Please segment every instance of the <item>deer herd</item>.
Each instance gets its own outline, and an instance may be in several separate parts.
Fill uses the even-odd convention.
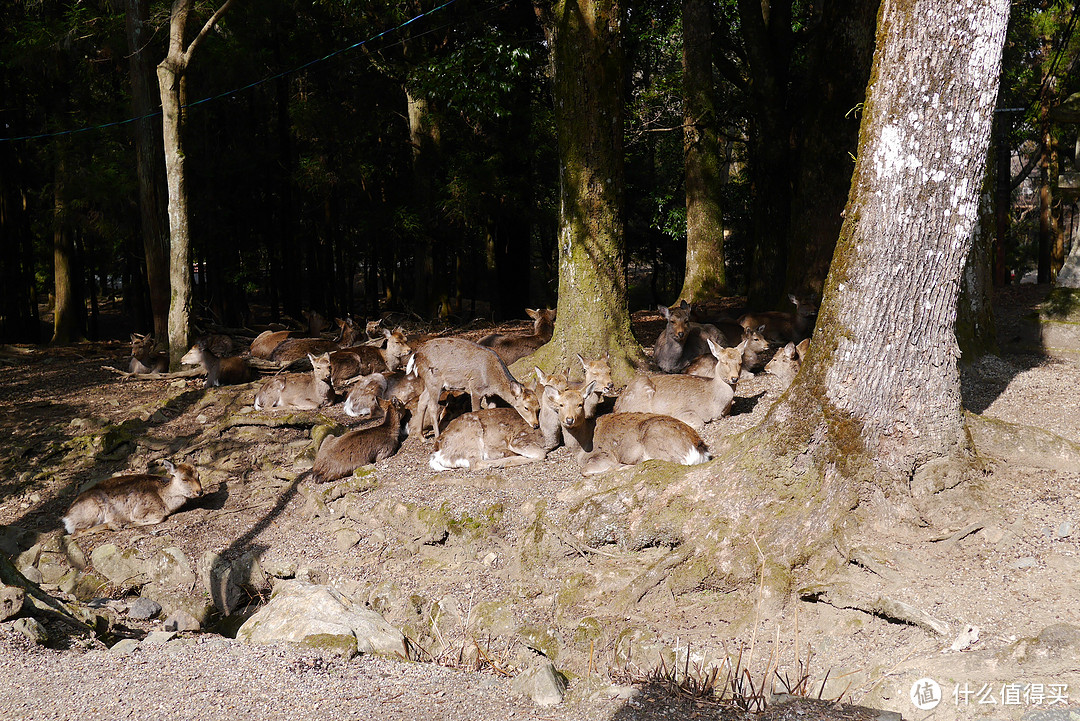
[[[531,334],[490,334],[476,342],[451,336],[409,339],[401,328],[390,330],[373,320],[362,329],[350,319],[337,320],[337,337],[323,337],[327,324],[317,313],[306,313],[307,332],[266,331],[254,338],[246,355],[231,355],[231,340],[223,335],[200,339],[180,360],[185,364],[202,367],[206,387],[247,383],[256,376],[250,358],[284,367],[307,360],[310,372],[280,372],[263,381],[254,396],[255,411],[312,411],[343,400],[345,414],[371,423],[324,439],[318,448],[311,475],[322,481],[336,480],[395,454],[408,435],[423,440],[429,428],[435,444],[428,463],[435,471],[505,467],[541,461],[559,445],[565,446],[587,476],[656,459],[687,465],[702,464],[712,457],[700,434],[706,425],[731,413],[737,383],[762,369],[789,386],[807,350],[816,309],[789,295],[795,311],[748,313],[737,319],[701,317],[686,301],[658,308],[666,323],[652,350],[652,361],[660,372],[638,374],[617,394],[607,354],[595,360],[576,355],[580,369],[546,372],[535,366],[529,383],[518,381],[507,367],[546,344],[553,335],[555,310],[526,310],[534,322]],[[172,476],[130,475],[106,479],[79,494],[64,520],[68,533],[158,523],[202,490],[194,467],[162,461]],[[129,372],[138,375],[164,372],[169,364],[149,336],[133,334]],[[770,344],[785,344],[764,364]]]

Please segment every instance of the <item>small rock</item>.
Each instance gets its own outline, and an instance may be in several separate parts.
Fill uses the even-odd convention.
[[[308,567],[301,567],[296,570],[295,577],[296,580],[310,583],[318,585],[326,584],[328,581],[328,577],[326,573],[319,570]]]
[[[142,641],[140,645],[150,646],[164,644],[176,637],[176,632],[172,631],[153,631],[146,636]]]
[[[0,585],[0,621],[4,621],[17,615],[23,608],[25,593],[21,587],[13,586]]]
[[[348,550],[357,544],[361,540],[361,535],[353,529],[347,528],[341,528],[334,532],[334,542],[337,549],[343,552]]]
[[[39,585],[45,582],[42,573],[35,567],[31,566],[26,568],[20,569],[24,577],[31,582]]]
[[[1011,568],[1019,570],[1036,567],[1037,563],[1037,559],[1033,557],[1025,557],[1016,560],[1010,564]]]
[[[955,651],[962,651],[968,649],[978,641],[980,631],[978,627],[973,625],[969,625],[959,635],[950,646],[950,650]]]
[[[511,683],[512,690],[520,695],[530,698],[539,706],[553,706],[562,702],[567,688],[567,682],[565,677],[557,671],[552,663],[539,656],[530,666],[516,676]]]
[[[1060,523],[1055,534],[1059,538],[1067,538],[1072,535],[1074,528],[1073,522],[1068,521]]]
[[[48,634],[45,628],[37,619],[30,617],[18,618],[13,622],[12,629],[34,642],[40,645],[46,644],[49,639]]]
[[[164,622],[163,627],[165,631],[175,631],[179,632],[200,630],[202,624],[190,614],[182,609],[176,609]]]
[[[200,415],[196,416],[196,421],[201,424],[205,424],[206,423],[208,419],[206,415],[204,414],[198,414]]]
[[[638,688],[628,685],[610,685],[603,693],[604,698],[628,701],[634,701],[641,696],[641,692]]]
[[[290,579],[295,577],[297,570],[297,566],[295,561],[271,561],[269,562],[262,562],[262,567],[266,574],[274,578],[283,579]]]
[[[135,549],[127,549],[121,552],[115,544],[110,543],[95,548],[91,555],[91,562],[96,570],[113,584],[122,590],[129,590],[146,584],[148,580],[145,573],[146,567],[145,561],[139,557]]]
[[[110,653],[118,655],[126,655],[131,653],[140,645],[138,640],[129,638],[120,640],[109,649]]]
[[[128,616],[137,620],[148,620],[155,617],[161,612],[162,608],[160,604],[153,600],[145,597],[141,597],[132,603],[128,610]]]

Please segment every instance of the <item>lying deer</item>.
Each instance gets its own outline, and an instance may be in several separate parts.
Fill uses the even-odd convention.
[[[762,365],[762,360],[760,354],[768,350],[769,344],[763,335],[764,325],[754,329],[744,329],[737,325],[742,335],[741,342],[744,346],[740,379],[751,378]],[[684,372],[685,374],[713,378],[717,359],[710,353],[698,358],[689,365]]]
[[[539,406],[536,396],[513,377],[503,362],[493,350],[460,338],[437,338],[426,341],[419,346],[408,362],[406,373],[416,375],[423,381],[424,389],[419,398],[417,411],[410,431],[420,436],[429,423],[438,439],[439,433],[438,404],[443,391],[458,391],[470,394],[472,411],[480,410],[484,398],[499,397],[513,407],[530,426],[537,427]]]
[[[250,346],[250,355],[255,358],[269,360],[275,349],[288,338],[292,331],[286,330],[275,331],[267,330],[259,334],[252,342]]]
[[[476,470],[498,467],[515,466],[542,460],[546,457],[546,449],[541,445],[540,432],[529,426],[513,408],[490,408],[468,413],[458,417],[449,423],[435,443],[435,449],[429,460],[430,467],[438,472],[456,468],[470,468]]]
[[[241,357],[235,357],[220,358],[211,350],[209,342],[204,338],[195,343],[181,359],[182,364],[201,366],[206,373],[204,388],[246,383],[252,380],[252,372],[246,360]]]
[[[591,418],[586,409],[586,399],[591,398],[596,386],[595,382],[591,382],[582,389],[560,388],[553,384],[544,384],[540,400],[539,423],[543,448],[549,452],[563,442],[574,452],[582,447],[575,442],[579,440],[576,436],[570,437],[570,429],[575,429],[582,425],[591,423]],[[542,383],[547,379],[538,368],[536,370]]]
[[[580,390],[592,383],[593,391],[585,395],[584,401],[586,417],[596,417],[598,408],[605,399],[615,397],[615,386],[611,375],[610,354],[606,351],[601,357],[595,360],[585,360],[579,353],[576,357],[582,365],[584,373],[584,380],[580,382],[571,382],[568,387]]]
[[[585,476],[634,465],[649,460],[663,460],[688,465],[702,463],[710,459],[707,447],[696,431],[681,421],[666,415],[647,413],[615,413],[603,415],[594,420],[586,417],[582,394],[571,389],[561,393],[555,392],[554,402],[559,409],[557,420],[566,446],[575,456]]]
[[[550,341],[552,337],[556,311],[552,309],[543,309],[535,310],[526,308],[526,312],[534,321],[533,332],[528,335],[506,335],[498,333],[491,334],[481,339],[478,344],[492,349],[506,365],[510,365],[520,359],[533,353],[540,347]]]
[[[289,373],[276,376],[263,383],[255,398],[254,405],[256,411],[271,408],[289,408],[299,410],[313,410],[331,404],[335,398],[330,376],[330,355],[325,353],[319,356],[309,356],[312,366],[312,373]]]
[[[707,340],[720,344],[722,335],[715,326],[690,322],[691,307],[684,299],[677,306],[658,306],[658,309],[667,322],[653,348],[653,361],[664,373],[681,373],[697,358],[708,353]]]
[[[178,509],[190,498],[199,497],[203,492],[197,470],[190,464],[182,463],[175,465],[167,460],[161,460],[171,475],[166,478],[147,474],[119,475],[99,482],[80,493],[62,520],[67,534],[98,532],[105,529],[118,530],[124,526],[138,526],[158,524]]]
[[[344,410],[346,414],[352,417],[371,418],[379,405],[379,400],[387,397],[386,393],[388,386],[387,376],[382,373],[372,373],[360,379],[351,389],[344,404]]]
[[[765,367],[765,372],[778,378],[783,389],[789,387],[798,372],[808,350],[810,339],[806,338],[797,345],[790,342],[778,351]]]
[[[335,386],[343,386],[346,380],[359,375],[368,375],[378,372],[392,372],[401,367],[412,350],[407,342],[405,334],[401,327],[392,331],[384,329],[382,334],[386,341],[385,349],[366,345],[357,345],[332,352],[330,356],[332,380]]]
[[[805,338],[809,337],[813,329],[813,320],[817,313],[817,309],[811,305],[800,301],[795,295],[788,294],[789,301],[796,307],[794,312],[769,311],[748,313],[742,316],[738,322],[745,328],[756,328],[763,325],[765,329],[762,334],[771,342],[777,343],[798,342]]]
[[[135,374],[163,373],[168,371],[169,362],[168,357],[156,350],[156,343],[151,334],[141,335],[131,333],[131,350],[132,356],[129,362],[128,372]]]
[[[729,414],[733,402],[736,384],[740,376],[745,342],[734,348],[722,348],[708,339],[707,344],[716,359],[713,378],[679,374],[641,375],[635,377],[615,402],[615,412],[641,412],[665,414],[681,420],[699,432],[705,423]]]
[[[398,400],[392,400],[381,404],[384,416],[382,422],[375,426],[349,431],[339,437],[329,436],[324,439],[317,453],[312,472],[315,477],[324,481],[335,480],[352,474],[359,467],[380,461],[391,456],[397,451],[405,435],[404,424],[408,418],[408,412]]]
[[[270,360],[286,365],[309,355],[316,355],[333,352],[342,348],[356,345],[360,337],[360,330],[353,324],[345,323],[339,327],[339,337],[335,340],[319,338],[285,338],[275,347],[269,355]]]

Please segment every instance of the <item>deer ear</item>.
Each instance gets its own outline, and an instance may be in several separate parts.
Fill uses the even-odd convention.
[[[690,307],[686,300],[684,299],[680,301],[680,308],[686,310],[690,308]]]
[[[596,385],[596,381],[595,380],[591,382],[583,389],[582,394],[583,397],[587,397],[593,393]]]
[[[161,464],[171,473],[175,473],[177,469],[175,465],[170,461],[166,459],[161,459]]]
[[[576,356],[579,361],[582,365],[583,368],[587,368],[587,366],[586,362],[582,356],[581,354],[576,354]]]
[[[525,310],[528,316],[534,319],[538,319],[539,314],[539,310],[530,309],[526,308]]]

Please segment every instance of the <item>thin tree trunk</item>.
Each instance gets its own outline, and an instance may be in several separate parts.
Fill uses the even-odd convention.
[[[712,25],[710,6],[706,0],[683,0],[682,11],[683,39],[684,129],[684,155],[687,231],[686,266],[683,285],[679,297],[692,303],[725,294],[727,286],[724,252],[724,234],[722,190],[727,180],[727,165],[724,148],[719,136],[713,98],[716,94],[712,72],[713,52],[711,35]]]
[[[436,289],[435,254],[435,245],[433,236],[434,216],[432,205],[435,166],[440,140],[438,127],[431,118],[427,100],[406,89],[407,112],[412,149],[414,202],[420,217],[422,228],[415,239],[412,305],[413,311],[425,317],[430,317],[437,308],[439,295]],[[445,285],[441,279],[439,285]]]
[[[167,192],[165,185],[163,147],[161,124],[152,116],[157,110],[160,94],[155,87],[156,77],[149,44],[153,36],[153,29],[149,24],[149,0],[126,0],[126,27],[128,48],[130,57],[129,71],[135,120],[134,127],[142,240],[154,335],[159,339],[167,339],[170,296],[169,259],[169,235],[166,212]]]
[[[72,235],[73,230],[67,217],[66,202],[66,164],[62,147],[55,171],[53,194],[54,203],[53,252],[54,280],[54,329],[51,344],[66,344],[82,338],[85,312],[78,288],[75,247]]]

